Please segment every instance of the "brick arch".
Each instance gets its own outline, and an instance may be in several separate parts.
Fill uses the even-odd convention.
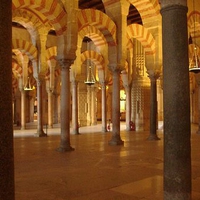
[[[98,10],[92,9],[85,9],[79,11],[77,16],[78,26],[78,30],[79,32],[85,27],[89,25],[96,27],[104,36],[106,39],[108,45],[111,46],[116,46],[116,26],[114,22],[108,16],[102,12]]]
[[[54,74],[55,79],[56,78],[61,75],[61,71],[58,67],[56,70],[55,68]],[[50,72],[49,67],[45,76],[46,80],[50,80]]]
[[[91,59],[97,67],[98,70],[103,69],[104,69],[105,65],[104,67],[105,64],[104,59],[101,54],[99,54],[95,51],[86,51],[82,53],[81,56],[81,66],[83,62],[88,59]]]
[[[57,53],[57,47],[55,46],[48,48],[46,52],[46,59],[48,60],[52,59],[56,59]]]
[[[55,59],[56,61],[57,52],[57,48],[58,47],[55,46],[51,47],[47,49],[46,58],[48,60]],[[45,76],[46,80],[49,80],[50,78],[50,72],[49,65]],[[55,69],[54,74],[55,78],[56,77],[60,75],[60,69]]]
[[[37,59],[37,50],[35,46],[33,46],[33,44],[24,40],[18,39],[12,39],[12,49],[18,49],[23,53],[24,53],[28,56],[30,60],[32,60],[36,61]]]
[[[12,61],[12,70],[13,74],[19,76],[17,77],[21,77],[22,76],[22,72],[23,72],[22,68],[16,61]]]
[[[154,18],[157,22],[157,20],[158,15],[160,15],[160,8],[159,1],[157,0],[144,0],[140,1],[136,0],[128,0],[138,11],[139,12],[143,22],[144,25],[146,23],[144,22],[150,18]]]
[[[200,37],[200,27],[199,29],[200,25],[200,12],[196,11],[194,11],[190,13],[188,17],[188,30],[191,36],[194,37],[194,23],[196,28],[195,32],[195,36],[196,38]],[[196,25],[195,23],[196,21]]]
[[[99,32],[101,31],[99,30],[94,26],[85,26],[84,28],[80,30],[79,34],[80,38],[78,42],[79,42],[80,47],[81,46],[80,44],[85,36],[89,37],[92,40],[95,45],[95,46],[100,47],[105,45],[106,44],[106,40],[103,34],[104,33]]]
[[[18,9],[27,9],[42,13],[50,22],[55,29],[57,35],[62,35],[65,30],[66,32],[67,14],[58,2],[53,0],[37,0],[39,1],[28,0],[18,1],[17,0],[12,2],[12,10],[14,11]]]
[[[128,39],[135,38],[139,41],[140,41],[143,47],[144,47],[145,52],[146,56],[148,54],[154,54],[155,52],[155,41],[151,33],[144,27],[138,24],[132,24],[127,27],[127,33]]]
[[[26,28],[29,33],[31,37],[33,42],[34,42],[33,38],[36,38],[38,34],[38,31],[40,28],[45,26],[47,30],[50,30],[51,28],[51,26],[47,20],[43,21],[42,20],[42,19],[39,20],[37,15],[36,15],[32,12],[28,10],[20,9],[18,9],[14,11],[12,15],[12,21],[20,24]]]

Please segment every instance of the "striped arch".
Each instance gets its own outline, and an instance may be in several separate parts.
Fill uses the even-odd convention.
[[[13,93],[15,93],[18,87],[18,79],[14,76],[16,75],[12,74],[12,83]]]
[[[22,68],[17,62],[13,61],[12,64],[12,71],[16,78],[17,77],[21,77],[22,75]]]
[[[61,71],[60,68],[57,68],[54,73],[55,77],[56,78],[61,75]]]
[[[46,54],[46,59],[48,60],[52,59],[56,59],[57,53],[57,47],[55,46],[48,48]]]
[[[193,13],[192,11],[188,17],[188,30],[191,36],[194,37],[194,24],[195,26],[195,36],[196,38],[200,37],[200,12],[196,11],[193,11]]]
[[[159,1],[157,0],[144,0],[140,1],[136,0],[128,0],[138,11],[139,12],[143,22],[144,25],[146,23],[144,22],[150,18],[155,18],[156,22],[158,20],[156,19],[160,13],[160,8]]]
[[[18,9],[23,9],[27,8],[29,10],[33,10],[33,11],[42,13],[50,22],[55,29],[57,35],[62,35],[65,30],[66,32],[67,15],[63,8],[61,6],[58,2],[59,1],[49,0],[39,0],[35,1],[31,0],[24,0],[22,1],[18,0],[14,0],[16,1],[12,1],[12,10],[14,11]]]
[[[36,62],[37,58],[37,51],[36,47],[32,45],[33,44],[24,40],[18,39],[13,39],[12,42],[12,49],[18,49],[23,53],[24,53],[28,56],[30,60],[35,60]]]
[[[54,76],[55,78],[61,75],[61,70],[60,69],[56,69],[54,72]],[[45,78],[46,80],[50,80],[50,69],[48,68],[46,75],[45,73]]]
[[[128,39],[135,38],[139,41],[140,41],[142,45],[144,48],[145,53],[146,55],[150,54],[154,54],[155,52],[155,41],[151,33],[149,33],[147,29],[144,27],[138,24],[132,24],[127,27],[127,33]]]
[[[34,13],[29,10],[25,10],[21,9],[22,10],[17,10],[13,12],[12,19],[13,22],[16,22],[24,26],[27,30],[31,36],[31,38],[37,37],[35,36],[39,33],[37,33],[40,28],[44,26],[48,29],[50,30],[51,28],[51,24],[50,26],[49,21],[40,19],[41,20],[38,20],[38,16],[34,14]]]
[[[105,67],[104,58],[102,57],[103,56],[94,51],[86,51],[82,53],[81,56],[81,66],[82,64],[85,60],[90,59],[93,61],[96,66],[98,70],[106,68]]]
[[[55,46],[51,47],[47,49],[46,58],[48,60],[55,59],[56,61],[57,52],[57,48],[58,47]],[[48,80],[50,79],[50,70],[48,66],[48,68],[45,76],[47,81]],[[56,73],[57,75],[57,72]]]
[[[78,24],[78,31],[80,32],[84,27],[89,25],[93,26],[101,32],[104,36],[109,46],[116,46],[116,26],[115,24],[107,15],[100,11],[93,9],[85,9],[79,11],[77,16]]]
[[[86,36],[90,38],[93,42],[95,45],[95,46],[99,47],[105,45],[106,43],[105,37],[104,37],[103,33],[100,32],[96,27],[92,26],[88,26],[84,27],[84,28],[80,30],[79,35],[81,38],[82,39],[78,41],[81,42],[82,42],[83,38]]]

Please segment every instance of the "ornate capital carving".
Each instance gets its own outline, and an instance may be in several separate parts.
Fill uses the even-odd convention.
[[[160,76],[161,75],[160,72],[153,70],[147,70],[148,76],[149,77],[151,81],[156,81]]]
[[[58,61],[61,67],[61,71],[63,69],[70,69],[71,65],[73,64],[74,60],[68,59],[58,59]]]
[[[108,64],[108,69],[109,67],[110,71],[115,72],[122,73],[120,72],[124,70],[124,67],[118,64],[110,64],[109,66]]]

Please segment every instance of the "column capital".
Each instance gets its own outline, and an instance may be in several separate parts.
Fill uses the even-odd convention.
[[[38,75],[33,77],[36,79],[37,84],[40,83],[42,83],[45,79],[45,75],[41,74]]]
[[[103,86],[107,85],[108,81],[104,80],[102,80],[98,82]]]
[[[154,81],[152,80],[157,80],[160,76],[160,72],[153,70],[147,70],[148,76],[150,79],[150,80]]]
[[[74,60],[70,59],[58,59],[58,61],[61,67],[61,69],[68,69],[66,68],[70,69],[71,65],[73,64]]]
[[[177,10],[177,9],[181,11],[181,10],[185,12],[186,14],[188,11],[187,2],[185,6],[183,3],[181,4],[174,3],[166,1],[168,2],[166,3],[161,3],[161,10],[160,12],[162,16],[164,12],[167,11],[173,10]]]
[[[79,82],[75,79],[71,80],[71,83],[75,85],[79,84],[77,83]]]
[[[161,5],[161,7],[162,9],[168,7],[178,6],[182,6],[187,7],[187,0],[159,0],[159,1]]]
[[[108,65],[108,67],[113,74],[115,72],[122,73],[120,72],[124,70],[123,66],[122,66],[119,64],[112,64]]]

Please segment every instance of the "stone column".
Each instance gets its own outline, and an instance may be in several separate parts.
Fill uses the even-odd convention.
[[[87,85],[87,102],[85,110],[87,114],[87,125],[90,126],[91,126],[91,86],[89,85]]]
[[[26,120],[26,91],[24,90],[24,86],[22,77],[20,77],[18,82],[19,84],[19,89],[21,96],[21,130],[25,130]]]
[[[26,126],[26,93],[24,89],[23,88],[20,90],[21,94],[21,130],[25,130]]]
[[[52,90],[50,89],[47,91],[48,95],[48,127],[51,128],[53,127],[53,116],[52,101]]]
[[[197,84],[198,84],[198,130],[197,130],[197,134],[200,134],[200,80],[197,80],[197,78],[196,79],[197,80]],[[199,79],[199,78],[198,79]]]
[[[13,123],[12,116],[13,118],[12,109],[12,8],[12,1],[8,0],[2,0],[0,3],[0,44],[0,72],[1,70],[0,77],[0,89],[1,99],[0,108],[1,112],[0,119],[0,161],[1,161],[0,168],[0,200],[15,200],[14,181],[14,164],[13,141]]]
[[[131,116],[131,93],[130,86],[125,86],[126,100],[126,130],[129,131],[131,130],[130,126]]]
[[[70,60],[59,60],[61,67],[61,113],[60,117],[61,123],[61,138],[60,145],[57,150],[61,152],[71,151],[74,150],[71,146],[70,141],[70,94],[70,67],[72,63],[72,61]]]
[[[44,133],[43,126],[43,117],[42,102],[42,83],[43,83],[41,79],[39,78],[36,79],[37,83],[37,133],[34,135],[37,137],[43,137],[48,136]]]
[[[58,100],[59,94],[55,93],[52,94],[54,94],[54,98],[52,99],[54,99],[53,103],[54,107],[53,105],[54,110],[53,115],[53,123],[55,124],[59,122],[58,119]]]
[[[96,87],[94,84],[91,88],[91,125],[96,125],[97,124],[96,109]]]
[[[102,91],[102,132],[107,132],[107,114],[106,99],[106,86],[105,82],[101,82],[102,89],[101,93]]]
[[[77,83],[75,80],[71,82],[72,86],[72,133],[75,134],[79,134],[79,130],[78,117],[78,103],[77,88]]]
[[[190,134],[191,130],[190,123],[190,107],[189,84],[189,75],[188,42],[187,19],[187,0],[181,0],[171,1],[165,0],[161,0],[162,27],[163,41],[163,78],[164,76],[163,84],[164,106],[164,200],[191,200],[191,151]]]
[[[110,145],[122,145],[124,143],[121,139],[120,132],[120,70],[113,70],[113,91],[112,96],[113,94],[112,101],[112,137],[110,141],[109,142]]]
[[[160,76],[155,73],[154,73],[152,69],[152,71],[148,71],[150,80],[151,86],[150,107],[150,133],[148,139],[149,140],[160,140],[157,135],[157,78]]]

